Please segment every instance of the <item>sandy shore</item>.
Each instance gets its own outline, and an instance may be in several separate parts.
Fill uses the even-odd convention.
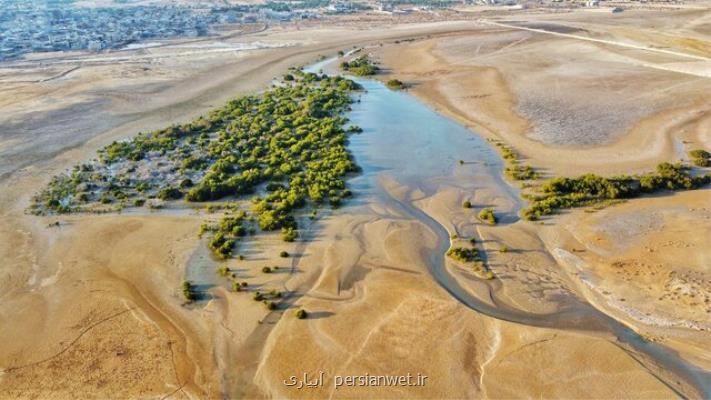
[[[692,60],[608,45],[592,44],[583,40],[504,28],[481,23],[478,30],[413,42],[405,42],[374,52],[396,77],[413,85],[411,92],[442,112],[472,127],[480,134],[507,142],[532,164],[554,175],[569,175],[587,172],[610,174],[638,172],[651,169],[660,162],[685,158],[685,150],[708,145],[707,128],[711,120],[708,106],[711,84],[707,76],[690,75],[656,68],[669,65],[690,64],[711,72],[711,65],[704,61]],[[570,23],[558,16],[553,29],[565,27],[582,35],[591,35],[594,29],[610,36],[616,31],[601,19],[581,23],[572,15]],[[651,13],[642,13],[635,21],[659,18]],[[608,41],[624,43],[625,37],[613,37]],[[532,19],[548,20],[552,16],[539,16]]]
[[[450,115],[489,138],[505,141],[522,154],[526,162],[551,175],[573,175],[583,173],[626,174],[650,170],[661,161],[687,160],[685,152],[692,148],[708,148],[707,132],[711,114],[708,96],[711,81],[698,75],[661,71],[669,64],[679,65],[683,60],[660,59],[658,55],[625,51],[625,60],[619,59],[619,47],[602,45],[590,54],[590,44],[578,40],[497,27],[397,45],[373,52],[392,73],[382,78],[395,77],[413,85],[409,91],[446,115]],[[709,301],[705,289],[709,278],[705,248],[710,245],[708,207],[711,195],[707,189],[694,192],[636,200],[600,212],[576,211],[538,227],[529,224],[481,233],[495,243],[488,247],[495,251],[500,245],[542,253],[538,261],[518,256],[496,256],[494,263],[509,275],[500,291],[515,306],[530,310],[540,298],[574,292],[584,295],[590,303],[655,340],[679,350],[688,359],[708,370],[711,355],[698,346],[708,340]],[[566,119],[579,113],[580,103],[594,111],[597,103],[619,96],[626,97],[633,92],[636,101],[651,104],[648,116],[626,112],[627,104],[614,112],[593,116],[599,135],[579,142]],[[629,39],[631,28],[619,36],[617,28],[598,21],[582,21],[555,16],[555,27],[565,26],[587,35],[604,33],[610,41]],[[557,119],[526,105],[532,102],[559,102],[553,108],[561,114]],[[581,271],[561,269],[563,252],[581,264]],[[644,13],[644,18],[660,22],[661,16]],[[694,26],[678,27],[677,36]],[[696,14],[701,22],[706,20],[707,13]],[[694,49],[681,47],[681,51],[697,54]],[[625,123],[618,115],[633,116]],[[585,66],[592,76],[581,75]],[[587,118],[574,120],[584,126]],[[546,95],[540,88],[552,87]]]
[[[415,24],[273,29],[236,38],[235,43],[263,42],[282,46],[230,54],[214,53],[124,65],[83,60],[81,68],[40,83],[18,82],[63,74],[67,69],[13,72],[14,83],[0,82],[16,94],[16,102],[0,105],[0,125],[7,127],[0,143],[2,177],[0,247],[0,333],[0,388],[18,398],[115,397],[343,397],[424,398],[521,397],[670,398],[682,393],[695,396],[694,389],[674,377],[617,345],[613,336],[592,326],[571,330],[534,327],[493,318],[467,308],[439,286],[428,270],[428,254],[439,244],[435,231],[388,202],[373,202],[325,215],[309,228],[304,240],[288,245],[271,236],[250,245],[247,263],[228,263],[254,289],[295,291],[285,312],[270,312],[249,296],[214,288],[211,300],[184,308],[177,290],[188,262],[202,244],[197,238],[198,226],[208,216],[199,213],[54,217],[40,218],[23,214],[31,195],[57,173],[94,155],[96,150],[111,141],[190,119],[239,94],[261,90],[288,68],[355,45],[368,45],[392,75],[414,84],[411,93],[489,137],[508,141],[535,166],[555,174],[593,171],[605,173],[633,172],[676,157],[680,140],[688,147],[709,146],[708,79],[638,65],[668,61],[607,46],[578,45],[574,39],[551,38],[465,21]],[[426,213],[449,232],[480,237],[498,279],[488,282],[447,265],[466,290],[500,307],[542,314],[561,311],[584,300],[675,349],[695,364],[709,368],[710,353],[702,347],[709,333],[683,324],[708,321],[708,304],[698,298],[708,285],[703,233],[708,231],[708,191],[637,200],[596,213],[573,212],[541,226],[522,222],[493,227],[474,222],[461,208],[462,199],[506,208],[489,177],[476,182],[484,189],[471,194],[459,188],[464,177],[441,177],[449,186],[429,197],[395,180],[383,181],[383,192]],[[552,123],[546,109],[573,101],[562,94],[583,89],[558,69],[583,55],[603,58],[577,62],[590,69],[611,61],[617,68],[605,79],[611,86],[578,95],[575,111],[579,114],[588,100],[595,109],[606,89],[655,109],[650,115],[628,111],[635,118],[606,121],[594,143],[546,143],[532,136],[538,117]],[[427,374],[429,384],[419,387],[332,388],[335,374]],[[578,256],[606,283],[589,289],[556,258],[556,247]],[[327,386],[299,391],[282,383],[292,375],[326,373]],[[634,220],[658,212],[663,230],[651,222],[631,234],[609,220]],[[570,22],[591,31],[605,28],[601,20],[573,13]],[[665,90],[622,84],[643,68],[637,83],[665,81]],[[515,57],[524,45],[541,55],[527,65]],[[561,96],[545,99],[540,93],[558,81]],[[68,120],[58,133],[46,122],[59,115]],[[259,272],[263,264],[279,265],[282,272],[268,276]],[[292,315],[296,306],[310,310],[311,318],[299,321]],[[518,76],[528,67],[537,75],[529,81]],[[285,249],[295,257],[283,261],[276,254]],[[665,327],[660,319],[685,322]],[[555,50],[560,43],[578,54]],[[73,119],[74,113],[102,116]],[[526,96],[529,115],[519,107]],[[628,244],[618,238],[635,236]]]

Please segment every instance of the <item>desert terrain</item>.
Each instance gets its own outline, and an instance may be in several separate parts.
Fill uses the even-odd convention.
[[[406,172],[367,173],[353,178],[354,186],[368,188],[342,207],[304,225],[298,241],[284,244],[277,235],[261,235],[244,243],[246,259],[225,263],[253,288],[294,293],[276,310],[268,310],[245,293],[233,293],[213,272],[219,262],[211,260],[198,233],[203,220],[218,217],[198,207],[95,215],[33,216],[26,212],[30,199],[54,175],[95,157],[97,150],[115,140],[194,119],[234,97],[263,90],[290,68],[363,46],[385,72],[376,79],[398,78],[410,86],[406,93],[486,139],[504,141],[547,178],[592,172],[608,176],[649,171],[661,161],[687,160],[687,150],[711,146],[711,10],[702,7],[676,10],[630,10],[617,14],[589,11],[492,13],[482,10],[424,18],[349,17],[334,23],[248,27],[214,43],[167,41],[164,46],[109,54],[45,54],[0,65],[0,215],[0,396],[10,398],[324,398],[328,397],[427,398],[699,398],[709,396],[711,307],[711,189],[646,196],[601,208],[573,209],[537,222],[518,220],[510,191],[518,186],[468,164],[458,169],[454,160],[421,180],[404,179]],[[443,251],[467,237],[476,237],[497,279],[485,280],[444,257]],[[425,386],[334,388],[335,375],[425,374]],[[178,287],[197,259],[215,280],[207,299],[185,306]],[[468,198],[475,206],[490,205],[505,216],[500,224],[485,225],[460,205]],[[325,386],[299,389],[284,383],[291,376],[316,375],[325,372]],[[412,165],[414,176],[438,164]],[[304,321],[293,317],[296,307],[310,311]],[[278,273],[261,274],[264,264],[279,266]],[[279,258],[282,249],[294,257]]]

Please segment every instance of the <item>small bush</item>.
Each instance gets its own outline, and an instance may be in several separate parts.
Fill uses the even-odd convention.
[[[158,193],[158,198],[162,200],[169,200],[180,199],[183,195],[183,194],[179,189],[171,187],[166,187],[161,189]]]
[[[295,317],[298,319],[304,319],[308,317],[308,314],[306,310],[302,309],[298,309],[295,313]]]
[[[293,242],[298,236],[298,231],[290,227],[286,228],[282,228],[281,235],[282,233],[282,239],[286,242]]]
[[[196,299],[196,295],[194,291],[193,285],[188,281],[183,281],[181,285],[182,294],[187,301],[190,302],[194,301]]]
[[[454,248],[449,249],[446,255],[458,261],[465,262],[472,262],[479,261],[481,258],[479,253],[477,249],[471,248],[454,247]]]
[[[341,69],[359,76],[365,76],[374,75],[380,70],[377,66],[373,64],[369,58],[365,56],[361,56],[354,59],[349,62],[345,61],[341,63]]]
[[[691,158],[693,164],[699,167],[706,167],[711,166],[711,153],[705,150],[701,149],[697,149],[689,151],[689,155]]]
[[[230,271],[230,269],[226,266],[223,265],[223,266],[218,267],[217,272],[219,275],[225,277],[229,275]]]
[[[262,272],[265,273],[272,273],[272,269],[270,267],[266,266],[262,268]]]
[[[487,222],[491,225],[493,225],[497,223],[497,219],[493,211],[493,209],[489,208],[485,208],[480,211],[478,215],[479,219],[480,219]]]
[[[689,151],[689,156],[693,158],[702,158],[707,159],[711,158],[711,153],[705,150],[701,149],[697,149]]]
[[[289,253],[286,251],[281,251],[279,254],[280,257],[285,258],[289,257]]]
[[[392,79],[387,82],[387,87],[394,90],[401,90],[406,88],[406,85],[401,81],[397,79]]]
[[[472,202],[471,204],[470,200],[465,200],[463,203],[463,207],[467,209],[472,208]]]
[[[702,167],[706,167],[711,166],[711,160],[707,158],[694,158],[693,160],[692,158],[692,162],[695,166]]]

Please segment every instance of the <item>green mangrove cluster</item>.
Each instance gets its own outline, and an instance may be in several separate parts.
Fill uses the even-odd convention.
[[[701,149],[696,149],[689,151],[689,155],[693,164],[699,167],[706,167],[711,166],[711,153],[705,150]]]
[[[367,76],[374,75],[380,71],[379,67],[374,64],[366,55],[362,55],[349,61],[345,61],[341,62],[340,66],[342,70],[355,75],[360,76]]]
[[[387,87],[393,90],[402,90],[406,88],[406,84],[401,81],[397,79],[391,79],[386,82]]]
[[[470,264],[475,272],[482,274],[485,279],[494,279],[495,277],[494,272],[487,268],[479,250],[475,248],[463,247],[451,247],[446,254],[449,257],[463,264]],[[474,243],[473,238],[470,242]]]
[[[35,214],[76,212],[81,211],[104,212],[142,206],[147,202],[154,208],[167,201],[183,198],[189,202],[223,201],[253,194],[250,205],[222,207],[224,215],[216,224],[204,224],[201,233],[212,232],[209,247],[222,258],[231,258],[235,244],[241,237],[261,231],[281,230],[284,241],[293,241],[299,236],[294,210],[310,205],[315,209],[326,203],[336,207],[352,193],[346,188],[344,177],[358,169],[346,148],[347,136],[361,130],[357,127],[346,128],[347,119],[341,114],[350,109],[352,91],[360,89],[357,84],[348,79],[304,72],[293,68],[287,78],[261,94],[238,98],[190,123],[139,135],[130,140],[115,142],[99,151],[99,159],[92,163],[79,165],[69,172],[55,177],[45,189],[36,195],[30,208]]]
[[[501,155],[507,164],[504,171],[505,173],[510,179],[519,181],[528,180],[537,180],[541,175],[532,168],[532,167],[521,162],[518,154],[509,146],[501,142],[496,141],[496,146],[500,149]]]
[[[556,210],[589,205],[602,202],[633,198],[646,193],[651,193],[666,190],[688,190],[698,188],[711,182],[711,174],[697,176],[693,175],[689,167],[680,163],[673,164],[665,162],[657,166],[655,172],[634,176],[620,176],[607,178],[592,174],[586,174],[575,178],[559,177],[551,179],[543,183],[538,194],[525,196],[531,201],[531,205],[522,211],[523,217],[529,220],[536,220],[543,216],[553,214]]]

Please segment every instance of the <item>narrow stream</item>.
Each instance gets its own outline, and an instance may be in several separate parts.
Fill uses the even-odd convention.
[[[515,188],[511,187],[502,177],[503,161],[489,143],[465,127],[437,113],[409,94],[387,89],[382,83],[372,80],[350,77],[365,88],[348,117],[365,132],[351,137],[349,147],[364,173],[348,182],[360,196],[359,202],[378,202],[400,210],[406,215],[423,223],[438,236],[438,248],[428,253],[429,271],[443,289],[467,307],[494,318],[532,326],[582,331],[611,332],[617,339],[616,344],[642,363],[638,352],[653,360],[656,365],[687,381],[707,397],[711,396],[711,374],[679,357],[675,352],[663,346],[648,342],[633,330],[586,303],[578,303],[552,314],[536,314],[514,309],[497,307],[480,300],[461,287],[445,266],[445,253],[449,247],[449,234],[444,227],[409,201],[401,201],[392,197],[381,185],[381,176],[386,176],[430,197],[444,186],[471,193],[482,188],[476,186],[477,176],[487,176],[485,189],[496,194],[502,205],[496,211],[503,212],[503,222],[515,222],[522,203]],[[675,392],[678,386],[665,382]],[[313,67],[322,68],[327,61]]]

